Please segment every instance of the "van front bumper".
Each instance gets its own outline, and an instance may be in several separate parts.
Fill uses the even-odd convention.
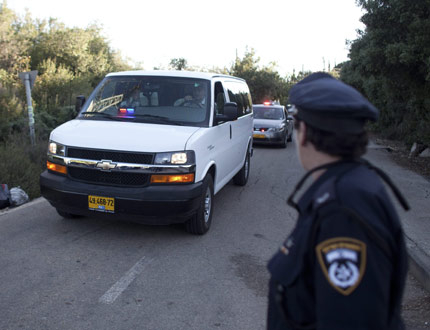
[[[46,170],[40,175],[40,187],[42,196],[49,201],[52,206],[61,211],[76,215],[104,217],[130,221],[146,224],[157,224],[161,225],[185,222],[196,212],[200,204],[202,196],[202,182],[180,185],[153,185],[145,187],[119,187],[85,183],[72,180],[65,176],[54,174]],[[89,195],[115,198],[115,204],[114,214],[90,210],[88,200]]]

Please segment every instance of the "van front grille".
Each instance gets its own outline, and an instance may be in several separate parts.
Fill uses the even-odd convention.
[[[74,158],[94,160],[110,160],[114,162],[132,163],[139,164],[153,164],[154,157],[154,153],[141,153],[129,152],[106,150],[92,149],[88,149],[69,147],[67,150],[67,157]]]
[[[125,186],[148,186],[150,174],[136,173],[112,172],[101,171],[96,169],[87,169],[72,167],[68,167],[68,175],[73,179],[89,183],[100,184],[112,185]]]

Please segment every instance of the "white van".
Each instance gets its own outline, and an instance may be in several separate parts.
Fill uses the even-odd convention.
[[[98,215],[150,224],[185,223],[187,231],[194,234],[204,234],[210,228],[213,209],[213,196],[232,179],[237,185],[245,185],[249,175],[253,128],[252,103],[248,87],[243,79],[225,75],[182,71],[130,71],[107,74],[87,100],[77,105],[79,113],[75,119],[65,123],[52,131],[49,144],[47,168],[40,176],[41,193],[57,210],[62,217],[91,216]]]

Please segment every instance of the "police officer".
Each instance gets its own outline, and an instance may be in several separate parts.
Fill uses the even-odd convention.
[[[295,85],[290,92],[290,101],[295,107],[296,144],[300,161],[307,173],[302,179],[287,202],[298,210],[299,217],[295,228],[268,264],[270,275],[267,329],[405,329],[401,317],[401,302],[407,270],[407,257],[401,224],[382,182],[381,178],[389,185],[404,208],[408,209],[407,202],[385,174],[360,157],[365,153],[368,140],[364,127],[367,120],[377,121],[378,110],[356,90],[325,73],[314,73]],[[296,195],[308,177],[312,177],[312,183],[297,201]]]

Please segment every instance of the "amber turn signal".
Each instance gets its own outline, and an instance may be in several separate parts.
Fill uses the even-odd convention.
[[[191,174],[169,175],[152,175],[151,178],[151,183],[190,183],[194,182],[194,173],[189,173]]]
[[[67,170],[66,166],[61,165],[57,164],[47,161],[47,169],[52,171],[64,174],[67,174]]]

